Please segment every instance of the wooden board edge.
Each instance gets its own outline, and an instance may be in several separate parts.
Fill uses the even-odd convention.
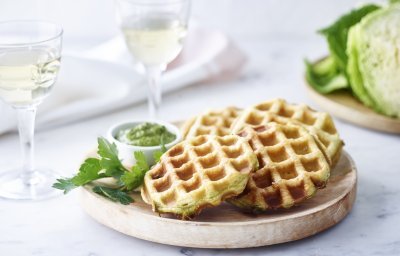
[[[249,222],[244,225],[245,228],[238,226],[234,231],[230,230],[230,233],[235,232],[242,234],[244,239],[248,235],[253,238],[245,242],[242,238],[237,241],[237,239],[232,239],[221,243],[216,239],[207,239],[208,244],[203,244],[192,242],[187,239],[181,240],[173,238],[161,239],[138,232],[134,235],[127,230],[115,229],[111,219],[107,217],[105,213],[114,214],[109,212],[117,208],[105,211],[101,211],[104,216],[92,214],[94,206],[93,194],[82,189],[82,193],[80,198],[82,206],[87,213],[97,221],[102,224],[127,235],[150,241],[169,245],[202,248],[246,248],[263,246],[288,242],[305,238],[314,235],[335,225],[345,218],[352,208],[356,199],[357,169],[351,156],[344,152],[350,163],[354,174],[353,182],[346,193],[342,194],[342,196],[328,202],[335,201],[318,212],[306,215],[300,215],[289,220],[304,224],[301,226],[295,225],[292,229],[285,219],[274,222],[259,223],[255,222],[253,223]],[[295,237],[277,239],[272,237],[263,238],[262,234],[267,233],[269,225],[280,225],[287,228],[291,228],[292,232],[299,235]],[[220,229],[232,228],[232,226],[227,226],[219,225],[212,228],[206,223],[198,223],[195,225],[185,221],[185,225],[179,225],[186,229],[191,226],[201,233],[211,234],[211,238],[215,228]],[[159,227],[160,223],[163,219],[141,213],[144,221],[150,221],[154,228]],[[305,231],[310,220],[314,220],[318,217],[322,219],[322,224],[313,230]],[[173,230],[177,228],[175,221],[166,221],[164,230]],[[99,202],[107,208],[109,202],[97,195],[100,199]],[[258,230],[263,228],[263,232],[257,232],[245,234],[250,229]]]
[[[205,245],[204,244],[194,243],[187,240],[183,242],[173,239],[167,241],[163,239],[159,239],[155,236],[148,236],[138,233],[132,236],[132,233],[121,230],[117,230],[108,222],[102,221],[97,215],[93,215],[87,206],[87,201],[83,195],[81,204],[86,213],[99,223],[123,234],[140,239],[157,243],[175,246],[196,248],[215,249],[224,249],[231,248],[229,249],[242,248],[251,248],[271,245],[285,243],[295,241],[309,237],[328,229],[334,226],[343,220],[351,210],[354,204],[356,196],[356,185],[350,191],[334,204],[327,208],[317,214],[303,216],[293,219],[293,221],[297,221],[303,223],[308,223],[309,218],[319,218],[326,224],[306,233],[301,227],[299,230],[293,229],[291,231],[300,235],[295,238],[291,237],[292,238],[270,239],[265,240],[258,236],[249,236],[253,239],[244,243],[243,239],[241,244],[236,241],[233,241],[229,243],[213,243]],[[266,225],[256,224],[258,226],[267,229]],[[210,239],[210,241],[215,241],[215,239]],[[278,222],[286,222],[282,220]],[[334,215],[329,213],[334,212]],[[86,191],[87,195],[90,193]],[[202,226],[196,226],[197,228]]]
[[[304,82],[307,93],[311,99],[315,101],[319,106],[338,118],[350,123],[369,129],[389,133],[400,134],[400,120],[393,119],[377,113],[365,106],[359,103],[359,108],[363,110],[358,110],[349,106],[344,105],[332,99],[332,96],[327,95],[323,95],[318,92],[304,79]],[[353,98],[349,94],[349,100],[351,99],[356,102],[357,100]]]

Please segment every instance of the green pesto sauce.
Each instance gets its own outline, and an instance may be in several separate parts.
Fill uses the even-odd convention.
[[[153,123],[143,123],[138,125],[131,128],[124,129],[119,131],[116,137],[117,140],[124,143],[135,146],[154,146],[165,145],[175,140],[176,139],[176,135],[168,131],[165,126]]]

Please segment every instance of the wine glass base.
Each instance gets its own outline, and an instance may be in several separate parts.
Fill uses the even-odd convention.
[[[22,171],[17,169],[18,170],[12,170],[0,175],[0,197],[9,199],[22,200],[38,200],[45,199],[56,196],[61,195],[61,191],[53,188],[52,184],[61,176],[52,171],[47,169],[39,169],[30,174],[23,174]]]

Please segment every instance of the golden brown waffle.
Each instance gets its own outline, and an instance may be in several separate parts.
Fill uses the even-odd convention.
[[[155,212],[164,213],[172,213],[182,217],[186,218],[196,215],[205,207],[218,205],[225,199],[242,193],[249,179],[249,173],[256,170],[258,166],[257,158],[246,139],[236,135],[230,135],[222,137],[213,135],[204,135],[188,139],[176,145],[167,151],[161,158],[160,162],[148,172],[146,173],[142,190],[142,196],[145,202],[151,204]]]
[[[216,135],[223,136],[231,134],[231,126],[241,112],[241,109],[234,107],[227,107],[227,108],[216,110],[210,110],[186,121],[182,128],[183,138],[187,138],[194,137],[201,135]]]
[[[324,149],[329,158],[331,165],[334,166],[339,159],[341,154],[343,143],[339,136],[332,119],[328,113],[315,111],[305,104],[298,104],[300,105],[290,104],[282,99],[276,99],[257,104],[244,110],[242,114],[238,117],[232,126],[232,132],[236,133],[243,129],[246,126],[257,126],[267,124],[270,122],[276,122],[282,124],[293,122],[303,126],[312,134],[318,138],[318,142],[322,143]]]
[[[250,179],[244,192],[240,195],[234,198],[228,199],[231,203],[242,208],[249,209],[255,211],[264,211],[270,209],[285,208],[289,208],[312,196],[318,188],[324,187],[330,175],[330,168],[325,156],[320,149],[313,136],[304,128],[298,125],[288,123],[283,125],[272,122],[266,125],[254,127],[246,126],[238,135],[246,138],[257,156],[259,164],[259,168],[257,171],[250,173]]]

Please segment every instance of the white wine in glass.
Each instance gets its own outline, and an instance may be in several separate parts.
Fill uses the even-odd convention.
[[[44,199],[60,193],[51,187],[58,175],[47,169],[37,169],[34,164],[34,125],[37,106],[48,96],[55,82],[59,71],[63,31],[61,27],[52,23],[40,21],[11,21],[0,23],[0,100],[14,108],[18,115],[18,127],[22,152],[22,159],[23,165],[21,169],[0,173],[0,196],[5,198],[29,200]]]
[[[154,118],[161,102],[161,88],[159,82],[160,75],[165,69],[167,64],[177,57],[182,49],[183,41],[187,33],[187,27],[190,8],[190,0],[118,0],[118,15],[128,48],[135,59],[145,67],[148,81],[148,87],[149,91],[148,96],[150,117]]]
[[[175,59],[182,49],[183,39],[185,38],[187,29],[185,25],[181,23],[178,19],[173,16],[168,16],[156,15],[153,17],[148,17],[145,19],[138,19],[131,22],[127,26],[122,28],[128,48],[135,58],[140,62],[146,66],[155,66],[164,65]]]
[[[60,62],[60,58],[55,52],[50,49],[39,47],[33,47],[29,49],[6,49],[0,57],[0,97],[5,102],[15,107],[22,107],[40,103],[50,92],[55,82],[59,70]]]

